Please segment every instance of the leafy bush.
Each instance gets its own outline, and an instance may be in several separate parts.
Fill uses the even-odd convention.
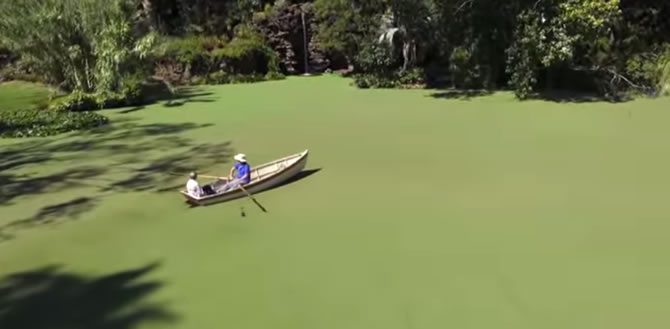
[[[207,79],[207,83],[212,84],[224,84],[247,83],[259,82],[262,81],[269,80],[268,78],[269,72],[266,76],[259,74],[255,73],[249,74],[230,74],[224,71],[217,71],[209,74]]]
[[[108,118],[99,114],[91,112],[70,112],[32,109],[30,110],[22,110],[4,111],[0,112],[0,136],[17,138],[24,137],[40,137],[49,136],[72,131],[87,129],[100,126],[108,123]]]
[[[241,25],[237,30],[236,35],[225,47],[214,50],[211,54],[212,60],[225,70],[231,73],[251,74],[255,73],[280,72],[280,59],[278,55],[268,44],[264,37],[255,28],[245,25]]]
[[[48,110],[59,111],[88,111],[100,109],[107,109],[146,104],[144,85],[130,79],[128,83],[123,85],[120,92],[113,92],[105,91],[97,93],[85,93],[76,91],[66,96],[54,99],[48,106]]]
[[[353,76],[354,84],[359,88],[365,89],[370,88],[394,88],[398,87],[398,83],[392,79],[387,76],[376,74],[367,73],[365,74],[357,74]]]
[[[425,87],[426,81],[424,69],[416,68],[411,70],[403,72],[396,72],[385,74],[357,74],[353,76],[355,85],[359,88],[365,89],[368,88],[421,88]]]
[[[371,43],[365,43],[360,52],[355,58],[357,69],[364,72],[381,74],[380,73],[387,73],[394,64],[392,51],[391,47],[385,44]]]
[[[181,38],[169,38],[162,42],[160,49],[160,57],[166,59],[171,59],[182,64],[192,64],[197,61],[206,59],[209,55],[209,53],[215,49],[222,48],[226,45],[227,41],[225,37],[209,36],[188,36]]]
[[[33,73],[30,69],[29,65],[22,61],[17,61],[16,63],[12,63],[0,69],[0,81],[7,81],[16,80],[37,83],[44,83],[46,82],[44,78],[37,74]]]
[[[415,68],[404,72],[400,72],[396,74],[398,83],[401,87],[408,88],[418,88],[425,87],[426,81],[427,80],[425,71],[421,68]]]
[[[273,71],[269,71],[265,76],[265,80],[270,80],[268,81],[275,80],[280,80],[285,79],[285,75],[280,72]]]
[[[480,65],[477,64],[474,57],[474,51],[465,47],[456,47],[452,52],[449,58],[450,65],[449,66],[449,71],[451,74],[454,87],[461,88],[472,88],[481,87],[486,84],[482,79],[482,72]]]
[[[51,111],[57,111],[61,112],[70,111],[87,111],[99,108],[98,104],[98,100],[94,94],[89,94],[78,91],[76,91],[68,95],[58,98],[52,101],[48,108]]]
[[[624,71],[624,75],[628,76],[631,80],[647,93],[658,95],[667,95],[670,91],[670,44],[665,46],[648,52],[636,54],[627,59]]]
[[[229,83],[261,81],[267,79],[279,79],[284,77],[280,72],[280,60],[278,55],[267,43],[265,39],[255,28],[243,24],[236,29],[235,36],[230,42],[225,37],[199,36],[193,36],[169,39],[161,45],[160,59],[155,73],[167,81],[174,82],[225,84]]]
[[[207,83],[212,84],[226,84],[230,82],[229,75],[227,72],[223,71],[215,71],[217,72],[210,73],[207,77]]]

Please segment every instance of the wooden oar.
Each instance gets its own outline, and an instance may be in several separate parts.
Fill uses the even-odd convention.
[[[215,179],[219,179],[222,177],[216,176],[202,175],[198,174],[198,177],[207,178]],[[171,172],[167,174],[178,176],[188,176],[188,174],[173,173]]]
[[[241,183],[240,182],[239,189],[240,189],[259,207],[263,212],[267,213],[267,211],[251,194],[243,187]],[[229,179],[224,177],[217,177],[222,180],[229,181]]]
[[[267,210],[251,195],[240,183],[239,187],[248,197],[252,199],[252,200],[263,212],[267,213]]]

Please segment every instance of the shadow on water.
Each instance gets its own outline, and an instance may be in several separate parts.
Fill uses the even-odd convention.
[[[116,193],[158,191],[175,182],[174,177],[168,176],[166,172],[188,172],[195,169],[211,167],[229,162],[233,153],[232,142],[205,143],[180,135],[185,132],[211,127],[211,124],[182,123],[140,123],[137,119],[123,118],[107,126],[77,135],[66,135],[59,137],[21,142],[4,146],[0,150],[0,207],[11,205],[23,199],[50,193],[73,193],[70,201],[62,200],[55,204],[46,204],[28,219],[0,222],[0,242],[16,236],[14,229],[34,227],[39,224],[46,224],[65,219],[75,219],[97,207],[106,198]],[[74,191],[85,186],[87,192]],[[49,171],[50,167],[65,169]],[[5,216],[2,220],[12,220]]]
[[[180,107],[188,103],[211,103],[216,101],[216,98],[213,97],[214,93],[205,91],[199,88],[193,87],[187,87],[181,89],[177,92],[168,101],[163,104],[166,107]]]
[[[138,106],[136,106],[131,108],[120,111],[119,112],[119,113],[126,114],[136,112],[142,110],[146,108],[146,106],[142,105]]]
[[[46,206],[33,216],[29,218],[12,222],[5,226],[4,228],[26,228],[33,225],[46,224],[50,223],[62,218],[77,219],[83,214],[93,209],[99,203],[99,198],[79,197],[67,202]]]
[[[454,89],[452,90],[445,90],[431,94],[430,97],[441,99],[450,99],[469,100],[473,98],[487,96],[491,95],[495,92],[491,90],[466,90]]]
[[[621,96],[617,98],[607,97],[593,93],[589,93],[566,90],[545,90],[532,95],[527,99],[532,100],[539,100],[560,103],[588,103],[599,102],[620,103],[632,100],[632,98]],[[482,97],[491,95],[495,93],[495,90],[472,90],[450,89],[433,93],[428,96],[439,99],[447,99],[470,100],[474,98]]]
[[[10,274],[0,280],[0,328],[15,329],[33,329],[56,328],[79,329],[130,329],[142,324],[150,322],[168,324],[176,322],[179,318],[162,304],[146,302],[145,299],[162,287],[163,283],[142,278],[160,266],[157,262],[142,267],[96,277],[90,277],[62,271],[60,266],[50,266],[29,271]]]
[[[314,169],[310,169],[304,170],[299,173],[291,178],[277,185],[270,188],[257,193],[258,194],[276,189],[295,183],[315,174],[322,170],[322,168],[318,168]]]
[[[593,93],[589,93],[566,90],[547,90],[535,94],[530,99],[534,99],[560,103],[592,103],[597,102],[620,103],[631,101],[632,98],[623,96],[611,97],[607,97]]]
[[[162,103],[166,107],[179,107],[189,103],[206,103],[215,102],[216,100],[214,93],[206,91],[202,88],[196,87],[180,87],[173,91],[162,82],[154,82],[144,87],[148,89],[143,94],[148,96],[143,104],[138,105],[118,111],[117,113],[126,114],[144,110],[149,105]],[[117,109],[109,109],[113,111]]]

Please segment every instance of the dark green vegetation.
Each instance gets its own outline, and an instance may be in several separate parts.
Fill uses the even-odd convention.
[[[668,99],[643,99],[625,103],[516,101],[512,92],[483,96],[427,90],[361,90],[349,86],[350,81],[329,75],[245,85],[205,87],[187,97],[145,107],[105,111],[112,123],[92,131],[32,140],[0,140],[0,224],[4,241],[0,243],[0,328],[42,329],[50,328],[179,329],[226,328],[551,328],[663,328],[670,303],[668,252],[670,160],[665,141],[670,140]],[[312,150],[308,170],[319,170],[288,185],[255,196],[269,212],[263,213],[248,198],[211,207],[188,209],[177,192],[187,177],[166,174],[198,169],[204,174],[226,174],[235,153],[244,152],[254,164],[306,149]]]
[[[86,111],[80,112],[75,112],[53,106],[50,110],[45,110],[52,92],[42,85],[22,82],[9,82],[0,84],[0,137],[44,137],[72,131],[88,129],[101,126],[108,122],[108,118],[96,113]],[[75,93],[65,98],[71,98]]]
[[[108,122],[107,117],[101,115],[93,112],[78,112],[56,111],[33,109],[27,110],[16,110],[0,112],[0,137],[44,137],[77,130],[87,129],[104,125]]]
[[[1,2],[0,7],[0,66],[9,64],[3,71],[10,77],[32,77],[67,90],[91,94],[102,104],[116,104],[118,99],[137,97],[135,87],[142,81],[157,80],[171,87],[181,84],[215,84],[280,79],[289,74],[330,70],[355,71],[357,84],[362,87],[416,87],[444,85],[468,89],[512,88],[518,98],[528,98],[546,90],[563,89],[593,93],[616,101],[635,94],[658,95],[670,91],[670,2],[649,0],[518,0],[501,2],[497,0],[319,0],[309,1],[287,0],[110,0],[25,0]]]

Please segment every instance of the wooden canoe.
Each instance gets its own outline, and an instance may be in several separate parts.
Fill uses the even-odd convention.
[[[292,178],[301,172],[304,168],[306,164],[308,156],[308,150],[295,154],[267,163],[251,168],[251,181],[243,187],[250,193],[256,193],[276,186]],[[204,206],[245,197],[247,196],[241,189],[237,188],[221,193],[206,195],[198,198],[190,195],[184,190],[179,191],[185,198],[187,203],[198,206]],[[215,190],[227,182],[223,180],[217,180],[204,186],[208,186]]]

